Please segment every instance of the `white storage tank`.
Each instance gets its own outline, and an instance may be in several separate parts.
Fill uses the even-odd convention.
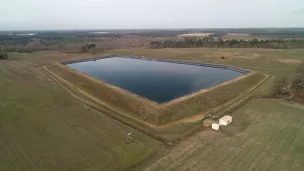
[[[215,130],[219,130],[220,125],[217,123],[213,123],[212,125],[212,129]]]
[[[231,117],[233,116],[227,115],[223,116],[223,117],[219,119],[219,125],[220,125],[223,126],[221,125],[226,126],[231,123],[233,118]]]

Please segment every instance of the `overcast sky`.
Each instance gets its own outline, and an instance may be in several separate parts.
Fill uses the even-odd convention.
[[[122,29],[145,28],[228,28],[251,27],[304,27],[304,0],[0,0],[1,4],[0,26],[0,30],[48,29]]]

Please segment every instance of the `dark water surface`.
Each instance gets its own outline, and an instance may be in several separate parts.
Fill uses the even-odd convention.
[[[93,77],[99,79],[146,98],[159,103],[163,103],[199,90],[213,86],[237,77],[243,74],[243,73],[228,69],[194,65],[168,62],[147,60],[122,57],[109,57],[111,58],[100,59],[89,61],[85,61],[67,64],[65,65]]]

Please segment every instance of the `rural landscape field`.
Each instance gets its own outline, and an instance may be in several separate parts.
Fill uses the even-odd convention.
[[[28,0],[22,2],[12,0],[1,2],[0,29],[0,171],[304,171],[304,82],[304,0],[257,0],[253,1],[235,0],[226,1],[198,0],[54,0],[50,1]]]
[[[253,98],[241,107],[230,113],[235,119],[233,123],[219,133],[206,129],[197,132],[174,146],[163,146],[162,143],[114,119],[103,113],[96,111],[76,100],[71,96],[40,70],[36,67],[60,61],[66,61],[83,58],[87,55],[68,54],[52,51],[43,51],[29,54],[9,53],[9,60],[0,61],[1,95],[1,120],[1,144],[0,149],[2,156],[0,163],[1,169],[6,171],[21,170],[136,170],[236,170],[301,170],[304,163],[303,159],[302,127],[301,120],[304,107],[294,102],[262,97]],[[193,49],[131,49],[111,50],[96,56],[114,54],[144,56],[209,63],[226,64],[263,72],[276,77],[283,75],[294,75],[304,53],[302,49],[281,50],[265,49],[229,49],[195,48]],[[132,132],[135,141],[125,144],[128,132]],[[271,80],[257,91],[263,91],[271,89]],[[220,59],[223,55],[226,59]]]

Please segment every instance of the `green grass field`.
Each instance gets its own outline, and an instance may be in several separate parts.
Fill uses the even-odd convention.
[[[233,124],[225,128],[222,132],[208,131],[203,131],[191,137],[173,148],[170,153],[150,165],[146,170],[215,170],[219,171],[226,170],[280,170],[284,171],[289,170],[303,170],[304,164],[304,128],[303,124],[304,114],[304,106],[278,100],[272,100],[254,99],[231,114],[234,118]]]
[[[252,99],[244,105],[231,113],[234,117],[233,124],[218,132],[208,130],[200,131],[184,140],[175,146],[168,148],[161,148],[159,142],[117,121],[78,102],[39,70],[36,66],[48,64],[58,61],[65,61],[83,58],[90,55],[81,55],[65,54],[52,51],[48,52],[37,52],[30,54],[10,54],[8,61],[0,61],[0,170],[7,171],[65,171],[69,170],[78,171],[121,170],[257,170],[303,170],[304,164],[304,127],[302,123],[304,106],[287,101],[268,99]],[[284,75],[293,75],[299,63],[304,58],[304,50],[300,49],[284,50],[262,49],[222,49],[199,48],[195,49],[161,49],[157,50],[143,49],[111,50],[106,54],[122,54],[183,60],[231,65],[259,71],[277,76]],[[125,144],[126,137],[125,132],[132,132],[137,142]],[[271,86],[270,81],[258,91],[267,91]],[[226,59],[219,59],[222,55]]]
[[[35,53],[33,56],[15,56],[7,61],[0,61],[0,160],[0,170],[7,171],[38,171],[49,170],[64,171],[71,170],[75,171],[80,170],[123,170],[134,165],[154,153],[158,147],[159,143],[153,139],[117,121],[110,118],[102,113],[96,112],[75,100],[67,93],[58,86],[35,66],[37,64],[30,61],[36,61]],[[133,131],[134,138],[139,142],[133,142],[129,144],[125,143],[127,137],[126,134]],[[42,54],[39,58],[43,58]]]

